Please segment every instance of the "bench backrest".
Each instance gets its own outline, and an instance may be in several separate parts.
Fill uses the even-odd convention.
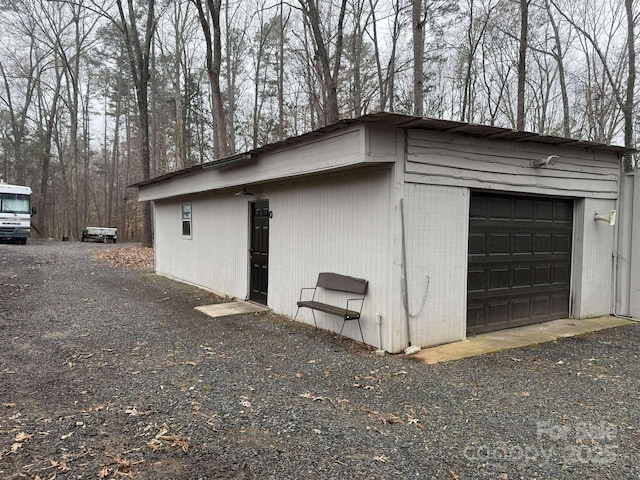
[[[319,274],[316,286],[332,290],[341,291],[364,295],[367,291],[368,281],[364,279],[342,275],[334,273],[323,272]]]

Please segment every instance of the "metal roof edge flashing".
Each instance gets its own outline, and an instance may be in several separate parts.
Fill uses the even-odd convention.
[[[280,149],[302,144],[306,141],[312,141],[331,133],[357,125],[381,124],[403,129],[417,129],[475,137],[525,143],[529,142],[552,147],[566,147],[583,148],[589,151],[605,151],[622,155],[626,153],[640,153],[637,149],[589,141],[536,133],[501,127],[449,120],[415,116],[393,112],[377,111],[354,118],[343,118],[332,124],[293,137],[289,137],[254,149],[173,172],[157,177],[132,184],[128,187],[139,188],[196,173],[201,170],[232,167],[257,158],[263,154]]]
[[[210,169],[223,168],[232,166],[249,161],[253,158],[252,152],[246,152],[229,156],[202,164],[202,170]]]

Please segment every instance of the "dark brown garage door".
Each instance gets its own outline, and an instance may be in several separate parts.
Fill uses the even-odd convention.
[[[472,192],[470,203],[467,315],[467,330],[472,334],[569,317],[569,303],[573,200],[492,194],[481,192]]]

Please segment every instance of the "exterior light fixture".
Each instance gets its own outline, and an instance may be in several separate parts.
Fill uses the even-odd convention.
[[[606,222],[611,226],[615,225],[616,221],[617,211],[615,210],[611,210],[610,214],[605,215],[601,215],[596,212],[594,215],[594,221],[602,221]]]
[[[240,191],[235,193],[235,196],[244,197],[248,197],[253,196],[255,195],[251,192],[247,191],[246,187],[242,187],[244,188]]]
[[[531,163],[533,168],[542,168],[546,167],[550,165],[555,165],[559,159],[558,155],[549,155],[549,156],[543,159],[537,160],[533,160]]]

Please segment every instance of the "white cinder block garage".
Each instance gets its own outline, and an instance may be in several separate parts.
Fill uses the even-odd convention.
[[[140,201],[154,202],[156,272],[224,294],[265,304],[275,312],[294,317],[300,288],[314,285],[319,272],[333,272],[365,279],[369,282],[361,317],[365,342],[390,352],[400,352],[410,345],[429,346],[465,339],[465,335],[565,317],[580,318],[609,314],[614,300],[614,246],[617,227],[593,217],[618,209],[621,148],[483,126],[382,113],[349,120],[296,138],[138,183]],[[338,331],[343,324],[339,318],[316,311],[318,327]],[[318,289],[318,300],[342,303],[350,294]],[[347,322],[343,334],[355,339],[361,338],[356,322]],[[302,308],[296,319],[313,324],[311,312]]]

